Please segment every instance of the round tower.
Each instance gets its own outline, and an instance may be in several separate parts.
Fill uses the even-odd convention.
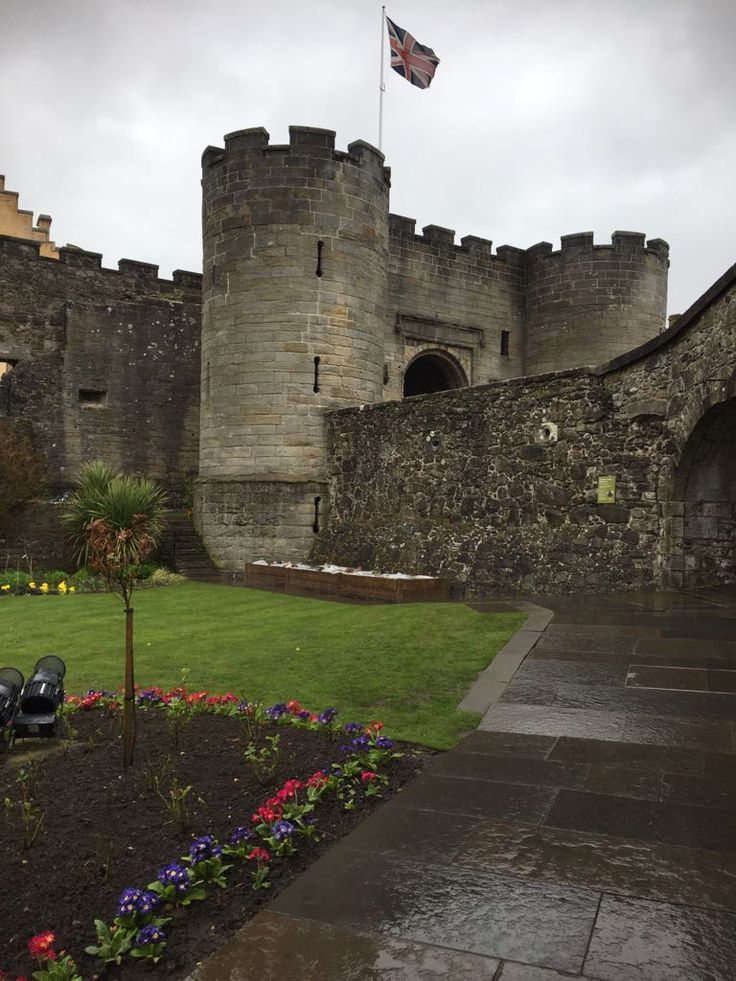
[[[655,336],[665,327],[669,245],[661,239],[646,240],[642,233],[619,231],[612,233],[612,245],[594,245],[592,232],[562,236],[560,251],[553,252],[551,243],[540,243],[527,251],[525,374],[535,374],[606,362],[636,347]]]
[[[361,140],[350,145],[347,152],[334,151],[334,131],[290,126],[290,145],[269,145],[269,134],[261,127],[226,135],[224,149],[208,147],[203,156],[203,248],[204,252],[200,467],[195,493],[195,520],[209,550],[218,565],[235,570],[255,559],[305,560],[325,518],[327,495],[323,418],[325,410],[378,401],[382,396],[387,279],[389,173],[381,153]]]

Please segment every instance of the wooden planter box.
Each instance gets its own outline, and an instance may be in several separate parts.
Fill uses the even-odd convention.
[[[247,563],[245,567],[245,582],[247,586],[274,589],[288,593],[341,597],[376,602],[425,602],[447,600],[450,596],[450,585],[447,580],[435,579],[396,579],[340,573],[333,573],[295,568]]]

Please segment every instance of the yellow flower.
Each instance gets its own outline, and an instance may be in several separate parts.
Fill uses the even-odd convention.
[[[48,593],[49,588],[48,583],[44,582],[43,582],[40,587],[40,591],[43,593]]]
[[[10,586],[9,584],[4,584],[0,587],[2,590],[3,591],[9,591],[11,587]]]
[[[58,585],[57,590],[58,588],[58,592],[63,594],[67,592],[67,588],[68,588],[65,582],[66,581],[61,581]]]
[[[30,581],[28,584],[28,588],[30,589],[34,589],[36,588],[36,584],[35,581]]]
[[[76,588],[74,585],[70,585],[68,590],[70,593],[74,593]]]

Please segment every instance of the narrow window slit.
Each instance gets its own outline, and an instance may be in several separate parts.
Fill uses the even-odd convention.
[[[501,341],[500,352],[501,356],[505,357],[509,357],[509,347],[510,331],[506,330],[501,330]]]
[[[314,373],[313,392],[317,394],[320,390],[319,379],[319,373],[320,357],[315,355],[314,360]]]
[[[324,242],[320,239],[317,243],[317,261],[316,276],[320,278],[323,274],[322,265],[322,251],[324,246]]]
[[[318,534],[320,530],[320,507],[321,497],[317,495],[314,499],[314,512],[313,533]]]

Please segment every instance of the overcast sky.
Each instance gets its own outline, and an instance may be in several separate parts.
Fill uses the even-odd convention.
[[[642,231],[671,243],[670,312],[681,312],[736,260],[736,127],[734,123],[736,7],[734,0],[437,0],[392,0],[386,13],[435,51],[442,61],[430,89],[422,92],[387,69],[383,150],[392,169],[391,211],[416,218],[418,228],[433,223],[503,243],[525,248],[543,239],[559,246],[559,235],[591,229],[601,244],[617,229]],[[109,267],[122,257],[156,262],[167,277],[174,268],[200,270],[200,155],[207,144],[221,145],[225,132],[264,125],[275,143],[287,142],[289,123],[336,129],[339,149],[358,138],[377,143],[381,5],[377,0],[22,0],[0,0],[0,169],[25,208],[53,216],[52,237],[103,253]]]

